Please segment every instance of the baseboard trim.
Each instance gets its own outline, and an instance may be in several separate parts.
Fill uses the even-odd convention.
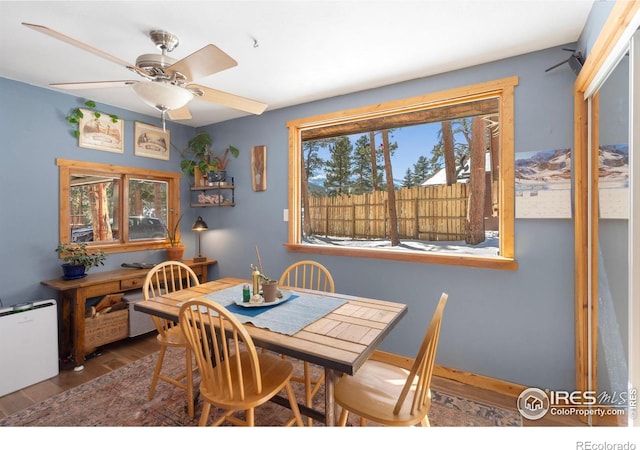
[[[517,398],[520,393],[528,387],[510,382],[477,374],[437,365],[434,368],[434,375],[443,378],[455,381],[501,394]]]
[[[459,382],[471,386],[487,390],[512,397],[516,399],[527,386],[525,386],[494,378],[489,377],[439,365],[435,365],[433,374],[439,377]],[[410,368],[413,362],[412,358],[407,357],[392,353],[376,350],[372,356],[372,359],[389,362],[401,367]]]

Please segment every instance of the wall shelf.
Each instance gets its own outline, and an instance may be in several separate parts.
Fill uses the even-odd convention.
[[[235,187],[233,177],[231,177],[229,182],[217,182],[211,185],[203,186],[194,186],[189,188],[192,194],[190,206],[195,208],[208,207],[231,207],[235,206]],[[197,191],[197,195],[193,193]]]

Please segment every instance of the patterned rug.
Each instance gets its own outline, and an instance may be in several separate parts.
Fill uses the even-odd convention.
[[[153,399],[148,401],[148,390],[157,354],[152,354],[86,383],[56,395],[26,409],[0,420],[0,426],[38,426],[42,427],[59,426],[196,426],[203,402],[197,402],[194,420],[189,418],[185,410],[185,392],[160,380]],[[522,426],[521,416],[515,412],[441,392],[433,391],[433,401],[429,417],[432,426],[444,427],[465,426]],[[278,426],[291,419],[291,412],[287,409],[269,401],[255,410],[256,423],[260,426]],[[169,349],[165,358],[165,364],[170,372],[179,373],[185,354],[177,349]],[[315,408],[322,410],[324,394],[322,389],[314,399]],[[303,399],[303,390],[300,383],[293,383],[297,398]],[[302,364],[293,361],[299,375],[302,371]],[[350,423],[358,424],[358,416],[350,415]],[[314,426],[323,426],[318,422],[314,421]],[[320,367],[314,367],[317,374]]]

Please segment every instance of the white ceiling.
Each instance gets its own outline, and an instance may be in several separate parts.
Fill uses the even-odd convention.
[[[577,41],[594,0],[450,0],[322,1],[318,0],[258,1],[230,1],[42,1],[0,1],[0,76],[43,87],[50,83],[136,79],[137,75],[113,62],[22,26],[21,21],[43,25],[132,63],[140,54],[159,52],[148,37],[149,30],[162,29],[178,35],[181,44],[169,55],[179,60],[211,42],[238,61],[238,66],[196,81],[200,84],[267,103],[267,111],[449,71]],[[138,98],[130,87],[63,92],[149,115],[158,114]],[[195,99],[189,104],[193,119],[182,122],[192,126],[201,126],[247,115],[242,112]],[[570,55],[558,54],[559,62]]]

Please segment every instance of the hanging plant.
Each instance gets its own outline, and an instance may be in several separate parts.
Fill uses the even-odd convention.
[[[80,134],[79,127],[80,121],[84,118],[84,114],[80,108],[74,108],[66,117],[66,119],[72,127],[72,133],[75,138],[79,138]],[[84,106],[91,110],[91,112],[96,119],[100,118],[102,114],[94,109],[97,107],[95,102],[91,100],[84,101]],[[116,115],[111,114],[108,115],[113,123],[117,123],[120,118]]]

